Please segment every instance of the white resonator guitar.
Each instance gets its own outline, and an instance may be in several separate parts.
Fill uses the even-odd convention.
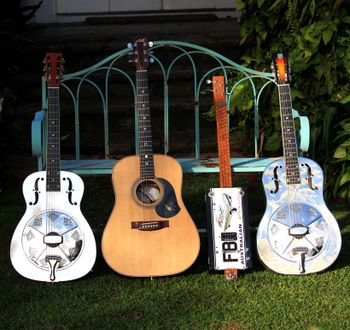
[[[26,203],[26,211],[16,228],[13,235],[10,248],[10,259],[17,272],[23,276],[32,280],[51,282],[67,281],[79,278],[87,274],[93,267],[96,257],[96,245],[93,233],[88,223],[81,213],[80,204],[84,189],[84,184],[80,177],[73,173],[60,171],[60,121],[59,88],[62,73],[63,59],[61,53],[47,53],[44,60],[45,68],[45,76],[48,88],[47,133],[47,166],[46,171],[35,172],[28,176],[23,183],[23,192]]]
[[[298,157],[298,149],[292,110],[290,86],[290,72],[288,59],[286,53],[276,53],[273,58],[272,66],[278,86],[280,105],[281,124],[283,148],[283,158],[272,163],[265,170],[262,178],[267,201],[267,206],[257,232],[257,247],[259,256],[264,265],[277,273],[298,275],[318,272],[327,269],[336,259],[341,249],[341,234],[336,220],[325,204],[323,196],[323,172],[319,165],[312,160],[306,158]]]

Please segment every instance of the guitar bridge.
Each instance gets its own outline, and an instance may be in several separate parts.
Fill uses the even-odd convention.
[[[131,229],[135,229],[143,231],[152,231],[159,230],[164,228],[169,227],[169,221],[137,221],[131,223]]]

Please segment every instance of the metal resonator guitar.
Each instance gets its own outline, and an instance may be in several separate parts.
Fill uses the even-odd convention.
[[[293,117],[290,87],[290,67],[286,53],[278,53],[273,56],[272,68],[274,72],[279,94],[283,150],[283,158],[272,163],[265,169],[262,179],[267,201],[267,206],[263,217],[258,228],[257,237],[257,246],[259,257],[264,265],[277,273],[298,275],[307,274],[323,271],[335,261],[340,251],[341,245],[341,234],[336,220],[325,204],[323,196],[323,172],[319,165],[312,160],[298,156],[297,142]]]
[[[55,282],[72,280],[82,277],[92,269],[96,258],[96,245],[94,236],[90,227],[80,210],[80,203],[84,189],[84,184],[80,177],[73,173],[60,171],[60,122],[59,87],[62,74],[63,59],[61,53],[47,53],[44,60],[45,66],[45,76],[48,88],[47,131],[47,170],[33,173],[26,178],[23,184],[23,192],[26,203],[26,211],[16,228],[13,235],[10,248],[10,256],[12,264],[18,273],[27,278],[38,281]]]

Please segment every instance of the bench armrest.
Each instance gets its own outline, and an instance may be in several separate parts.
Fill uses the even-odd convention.
[[[304,152],[307,152],[309,148],[310,138],[310,127],[308,118],[305,116],[300,116],[297,110],[293,109],[292,111],[293,115],[293,118],[295,118],[299,119],[300,123],[300,128],[297,132],[297,136],[299,144],[299,149]]]
[[[32,155],[38,158],[38,164],[39,170],[42,170],[44,165],[44,149],[46,144],[45,139],[45,116],[46,112],[42,110],[35,113],[35,116],[32,122],[31,129],[32,151]]]

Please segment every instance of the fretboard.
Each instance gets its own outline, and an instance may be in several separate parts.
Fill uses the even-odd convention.
[[[60,117],[59,94],[59,87],[48,87],[48,102],[47,119],[48,123],[47,138],[47,166],[46,170],[47,182],[47,191],[60,191]]]
[[[228,124],[226,103],[221,104],[217,104],[215,107],[216,111],[217,135],[218,149],[219,167],[220,173],[219,172],[220,184],[220,188],[228,188],[232,187],[232,179],[230,159],[230,154],[229,135]]]
[[[292,111],[292,105],[290,88],[289,84],[278,85],[279,93],[280,107],[281,117],[282,135],[283,149],[286,172],[286,178],[287,184],[300,184],[300,174],[298,158],[298,149],[296,137],[294,121]]]
[[[148,79],[147,70],[137,70],[136,73],[137,101],[136,105],[138,113],[139,138],[140,154],[140,178],[154,178],[154,163],[153,154],[152,139],[151,122],[150,111],[149,98]]]
[[[228,125],[228,116],[226,102],[225,85],[223,76],[213,76],[213,90],[214,106],[216,114],[217,138],[218,151],[219,167],[220,173],[219,171],[220,187],[223,188],[228,188],[232,187],[232,178],[230,156],[229,132]]]

